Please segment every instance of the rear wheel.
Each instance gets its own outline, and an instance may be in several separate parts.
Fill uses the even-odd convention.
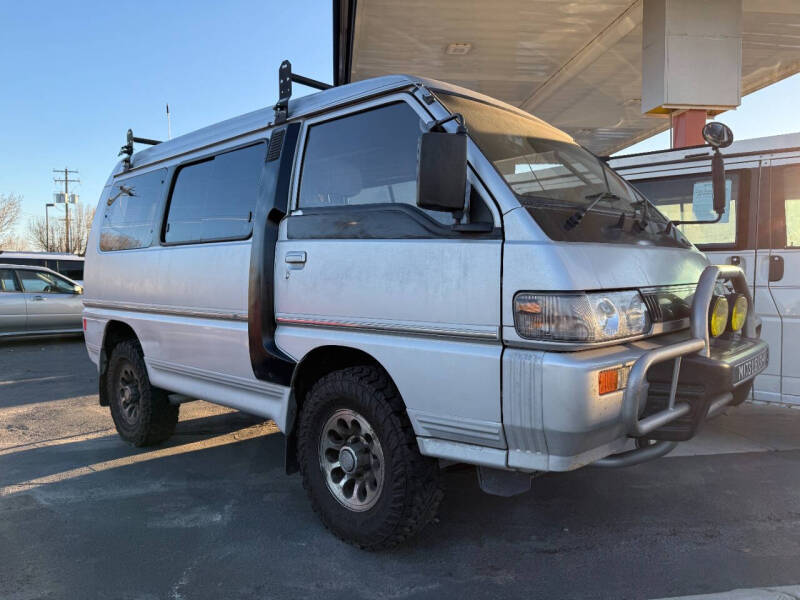
[[[177,424],[179,408],[169,402],[166,391],[153,387],[150,383],[139,343],[133,340],[126,340],[116,345],[112,351],[107,372],[107,385],[111,414],[118,432],[123,439],[137,446],[153,445],[164,441],[172,435]]]
[[[365,549],[382,549],[396,545],[421,530],[435,515],[442,497],[436,461],[422,456],[399,394],[385,373],[374,366],[346,368],[324,376],[311,389],[301,410],[298,428],[298,456],[304,483],[314,509],[328,528],[341,539]]]

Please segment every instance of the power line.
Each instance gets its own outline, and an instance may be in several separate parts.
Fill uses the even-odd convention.
[[[54,178],[54,183],[63,183],[64,185],[65,196],[64,197],[65,201],[66,221],[66,251],[71,253],[70,244],[70,233],[69,210],[70,197],[69,194],[69,183],[80,183],[80,179],[71,179],[69,174],[77,174],[78,170],[70,170],[66,167],[63,169],[53,169],[54,173],[63,174],[63,178]]]

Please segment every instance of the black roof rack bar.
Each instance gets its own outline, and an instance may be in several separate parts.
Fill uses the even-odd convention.
[[[127,129],[126,144],[122,146],[118,156],[124,156],[123,161],[125,171],[126,170],[130,169],[131,163],[131,158],[134,151],[133,146],[134,143],[139,143],[149,145],[157,145],[161,143],[160,141],[147,138],[135,137],[131,129]]]
[[[291,62],[288,60],[284,60],[279,67],[279,99],[274,107],[276,124],[284,122],[288,117],[288,106],[289,100],[292,94],[292,82],[316,89],[321,90],[326,90],[332,88],[332,85],[317,80],[293,73],[291,69]]]

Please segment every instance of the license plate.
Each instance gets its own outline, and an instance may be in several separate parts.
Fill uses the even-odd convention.
[[[737,384],[743,381],[751,378],[758,374],[766,368],[768,363],[768,348],[765,348],[758,354],[738,364],[733,366],[733,383]]]

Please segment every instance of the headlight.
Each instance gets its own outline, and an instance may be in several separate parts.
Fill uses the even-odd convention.
[[[748,300],[743,294],[734,294],[729,299],[729,303],[732,303],[730,318],[730,329],[735,332],[741,330],[745,322],[748,309]]]
[[[712,300],[709,308],[710,312],[709,317],[709,327],[710,333],[713,337],[717,337],[723,333],[728,323],[729,306],[727,299],[723,296],[715,296]]]
[[[650,320],[645,304],[637,290],[620,292],[565,294],[523,292],[517,294],[514,300],[515,308],[515,327],[519,335],[524,338],[547,341],[596,343],[639,336],[648,332],[650,328]]]

